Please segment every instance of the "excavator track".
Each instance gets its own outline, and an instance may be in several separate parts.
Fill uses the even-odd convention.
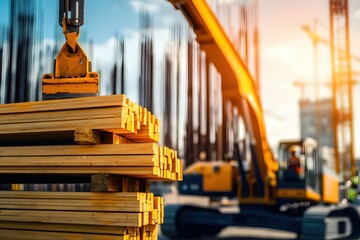
[[[268,214],[264,213],[256,215],[254,211],[247,213],[245,209],[241,214],[222,214],[217,209],[203,208],[187,205],[169,205],[165,207],[165,221],[161,228],[163,234],[170,238],[197,238],[216,235],[224,228],[230,226],[243,226],[254,227],[258,226],[267,228],[291,231],[299,234],[299,239],[307,240],[320,239],[360,239],[360,214],[359,209],[351,205],[344,205],[330,206],[320,205],[311,207],[305,211],[302,217],[287,217],[283,219],[278,215]]]
[[[345,205],[341,206],[315,206],[308,209],[304,214],[302,228],[302,233],[300,239],[308,240],[313,239],[360,239],[360,216],[359,211],[356,207],[349,205]]]
[[[165,207],[164,223],[161,226],[161,230],[164,235],[172,238],[179,237],[179,234],[177,228],[177,217],[178,209],[179,209],[183,206],[179,205],[169,205]]]
[[[205,236],[213,236],[218,234],[225,227],[229,225],[232,219],[225,215],[220,213],[217,209],[203,208],[187,205],[169,205],[165,207],[165,215],[164,224],[161,225],[161,230],[164,235],[170,238],[193,238]]]

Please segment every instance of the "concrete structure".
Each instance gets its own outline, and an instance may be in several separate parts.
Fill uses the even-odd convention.
[[[299,102],[300,108],[300,114],[301,136],[302,139],[309,137],[316,139],[322,146],[334,147],[333,117],[332,112],[332,101],[329,97],[328,99],[320,99],[316,106],[315,102],[307,100],[302,100]],[[318,117],[318,122],[316,121]],[[319,126],[319,128],[316,127]]]

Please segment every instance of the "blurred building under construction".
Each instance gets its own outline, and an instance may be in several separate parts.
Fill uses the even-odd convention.
[[[307,27],[303,27],[312,39],[315,49],[318,42],[330,45],[331,57],[332,81],[330,86],[332,90],[331,98],[319,99],[318,94],[320,85],[315,73],[314,83],[296,82],[294,84],[300,87],[302,92],[301,96],[302,98],[299,103],[300,109],[301,138],[311,137],[318,140],[319,144],[327,150],[332,148],[332,154],[335,160],[339,162],[337,171],[339,171],[344,179],[348,179],[355,174],[354,141],[353,110],[353,102],[352,89],[355,82],[351,65],[351,59],[358,60],[356,56],[351,55],[350,51],[349,30],[349,23],[348,0],[329,0],[330,30],[330,41],[318,35]],[[308,86],[315,86],[316,97],[314,102],[304,99],[304,88]],[[324,153],[323,159],[329,155]],[[318,67],[315,60],[315,68]]]
[[[302,139],[309,138],[317,139],[316,119],[315,116],[318,116],[320,119],[320,123],[321,133],[319,142],[321,142],[322,146],[325,146],[333,148],[334,146],[334,134],[332,126],[333,125],[332,104],[332,99],[320,99],[317,103],[318,105],[316,109],[314,102],[307,100],[300,100],[299,105],[300,103],[300,126],[301,124],[300,130]],[[317,110],[318,112],[316,115]]]
[[[0,37],[0,103],[32,101],[39,99],[39,86],[41,77],[44,70],[44,55],[46,54],[39,43],[42,39],[43,29],[42,21],[35,21],[35,12],[38,18],[42,18],[42,13],[36,6],[34,1],[10,1],[10,14],[9,29],[3,28]]]

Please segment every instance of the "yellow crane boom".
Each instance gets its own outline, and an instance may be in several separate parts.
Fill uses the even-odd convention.
[[[247,179],[249,186],[249,196],[242,199],[243,202],[264,202],[268,203],[274,201],[274,189],[276,185],[276,172],[279,166],[273,156],[267,140],[263,110],[251,75],[231,43],[223,29],[205,0],[169,0],[178,9],[182,11],[195,32],[197,41],[209,60],[213,63],[222,76],[222,93],[225,101],[229,101],[238,108],[239,112],[243,114],[245,123],[251,137],[251,141],[257,159],[254,159],[251,170],[249,179]],[[255,183],[259,187],[253,186]]]

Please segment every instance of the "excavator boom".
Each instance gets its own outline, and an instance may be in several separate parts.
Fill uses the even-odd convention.
[[[201,49],[205,52],[209,61],[213,63],[222,76],[222,93],[225,101],[229,101],[237,108],[244,118],[245,123],[251,138],[252,156],[252,170],[250,174],[250,179],[244,179],[248,186],[242,186],[248,189],[248,193],[243,196],[242,202],[272,203],[274,199],[274,189],[276,185],[276,173],[278,166],[273,156],[267,140],[266,132],[262,109],[259,97],[256,90],[252,76],[244,65],[240,57],[234,48],[220,24],[205,0],[169,0],[177,9],[181,10],[196,34],[196,39],[199,44]]]

